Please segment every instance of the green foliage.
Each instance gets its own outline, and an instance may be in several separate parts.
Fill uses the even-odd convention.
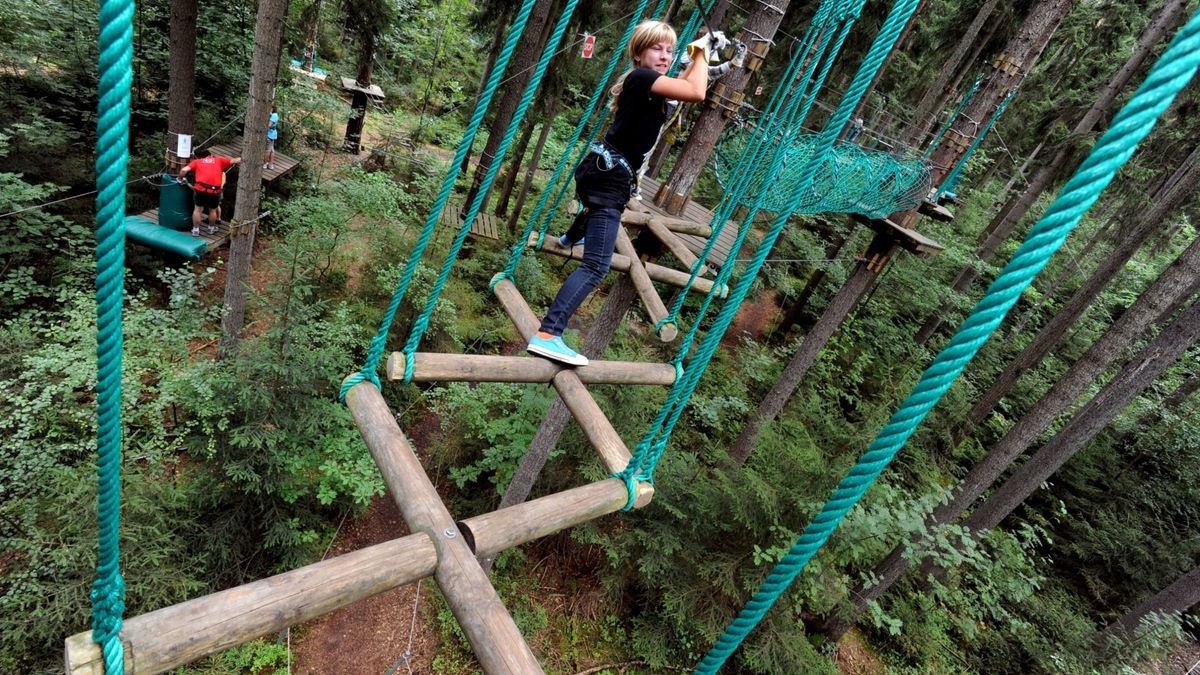
[[[450,455],[439,455],[438,463],[449,467],[449,475],[460,488],[485,476],[501,495],[506,488],[519,461],[528,447],[546,410],[553,399],[552,394],[543,387],[497,383],[453,383],[426,392],[431,411],[442,418],[442,432],[454,442],[438,444],[458,451]]]
[[[287,672],[290,666],[290,653],[287,645],[260,639],[236,647],[185,667],[178,670],[179,675],[221,675],[249,673],[249,674]]]

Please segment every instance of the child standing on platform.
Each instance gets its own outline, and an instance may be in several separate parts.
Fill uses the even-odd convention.
[[[621,215],[635,185],[638,171],[654,144],[668,113],[667,99],[696,102],[706,98],[709,56],[728,42],[719,31],[687,45],[692,63],[680,78],[665,76],[673,60],[676,33],[667,23],[647,20],[636,27],[629,42],[627,51],[634,67],[621,76],[611,90],[610,108],[614,110],[613,121],[603,141],[593,143],[575,173],[577,195],[583,206],[569,230],[559,240],[564,245],[584,244],[582,264],[567,278],[527,348],[530,353],[570,365],[587,365],[587,358],[568,347],[561,338],[568,321],[585,299],[600,283],[608,271],[615,246]]]

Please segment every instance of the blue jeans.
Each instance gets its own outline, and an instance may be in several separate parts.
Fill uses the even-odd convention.
[[[603,280],[609,269],[616,242],[622,209],[610,206],[599,206],[588,208],[582,264],[570,274],[557,294],[540,326],[541,331],[554,335],[562,335],[570,318],[587,297]]]

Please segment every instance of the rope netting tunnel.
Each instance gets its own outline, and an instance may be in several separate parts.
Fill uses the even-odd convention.
[[[820,169],[795,212],[799,214],[834,213],[857,213],[877,218],[915,208],[930,193],[931,179],[929,166],[920,158],[906,158],[885,152],[868,150],[851,143],[836,144],[820,165]],[[814,135],[805,134],[787,143],[782,171],[769,175],[766,165],[754,170],[748,194],[766,193],[767,197],[762,206],[763,210],[777,212],[784,208],[789,186],[795,183],[801,171],[813,157],[818,137]],[[722,152],[717,154],[716,175],[721,185],[726,185],[734,169],[726,152],[739,153],[748,140],[748,132],[739,130],[728,135],[722,142]]]
[[[697,669],[697,673],[715,673],[804,568],[888,464],[997,327],[1014,304],[1133,153],[1183,87],[1191,80],[1200,64],[1200,10],[1182,28],[1147,77],[1038,222],[1033,227],[1019,249],[940,354],[932,362],[910,394],[817,515],[767,577],[760,589],[723,633]]]

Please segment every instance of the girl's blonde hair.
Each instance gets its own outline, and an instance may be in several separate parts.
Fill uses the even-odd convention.
[[[627,45],[627,55],[635,68],[641,65],[637,62],[638,57],[647,49],[662,42],[667,42],[673,45],[677,42],[677,35],[673,28],[667,23],[660,21],[646,20],[636,26]],[[623,73],[610,89],[610,100],[608,104],[610,110],[616,111],[618,100],[625,80],[632,68]]]

